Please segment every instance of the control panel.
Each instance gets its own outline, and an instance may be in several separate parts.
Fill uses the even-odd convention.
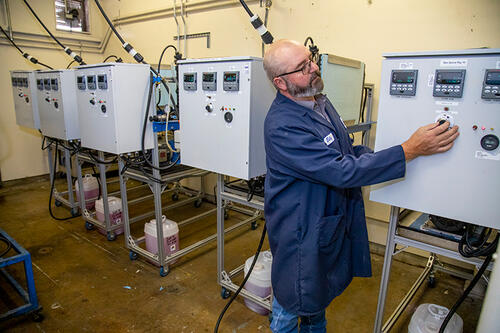
[[[14,106],[16,115],[16,123],[21,126],[36,129],[40,129],[40,122],[38,105],[37,94],[37,82],[35,78],[35,71],[10,71],[14,102]]]
[[[433,92],[433,97],[451,97],[460,98],[462,97],[466,70],[458,70],[438,69],[435,73],[435,80]]]
[[[184,73],[183,78],[183,84],[184,90],[192,91],[196,91],[197,89],[197,73]]]
[[[81,132],[81,145],[86,148],[94,149],[115,154],[119,154],[140,151],[141,147],[142,130],[146,111],[149,115],[153,115],[154,105],[154,98],[150,105],[150,109],[146,110],[150,84],[149,66],[142,64],[114,63],[104,63],[92,65],[79,66],[76,70],[76,80],[73,81],[73,85],[77,91],[77,99]],[[153,139],[152,126],[147,126],[145,137],[145,149],[151,149],[153,145]]]
[[[204,72],[202,75],[202,89],[208,91],[216,91],[217,87],[217,73],[215,72]]]
[[[440,51],[425,53],[398,53],[385,55],[382,67],[381,87],[375,147],[376,151],[400,144],[405,141],[420,127],[433,122],[441,124],[446,121],[450,122],[450,127],[458,124],[460,133],[451,150],[444,153],[419,157],[406,164],[406,173],[404,178],[372,186],[370,196],[371,200],[413,210],[489,227],[500,228],[500,206],[497,201],[500,196],[500,100],[497,95],[500,84],[500,49],[472,49],[457,51]],[[412,97],[394,94],[392,90],[395,78],[394,73],[410,73],[416,73],[412,83],[416,88]]]
[[[500,69],[486,69],[485,72],[483,85],[481,98],[486,99],[493,99],[500,100]]]
[[[43,135],[54,138],[65,140],[80,139],[80,134],[78,120],[78,111],[76,103],[75,71],[71,69],[66,70],[53,70],[39,71],[35,72],[38,92],[37,96],[40,116],[40,125]]]
[[[266,170],[263,131],[264,119],[275,96],[276,91],[264,72],[262,59],[250,57],[231,57],[227,58],[203,59],[189,59],[179,61],[179,75],[185,79],[192,75],[202,78],[202,89],[192,89],[184,84],[179,93],[179,101],[181,125],[180,140],[182,155],[181,163],[187,165],[243,179],[248,179],[264,174]]]
[[[229,72],[224,72],[223,75],[223,90],[226,91],[239,91],[239,79],[240,75],[239,71],[231,71]]]
[[[391,95],[408,96],[415,96],[416,87],[418,70],[392,70],[391,76],[390,93]]]

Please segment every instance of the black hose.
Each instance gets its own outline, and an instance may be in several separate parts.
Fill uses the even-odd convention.
[[[49,200],[49,211],[50,215],[53,219],[61,221],[68,220],[81,215],[79,213],[78,215],[64,218],[59,218],[57,217],[53,214],[51,204],[55,185],[55,181],[57,165],[58,149],[58,142],[56,141],[54,156],[53,173],[52,172],[51,186]],[[85,200],[84,198],[80,198],[80,200]],[[68,170],[65,172],[69,172]]]
[[[117,31],[112,23],[108,17],[105,13],[98,0],[95,0],[95,2],[99,10],[103,16],[114,33],[120,41],[122,45],[126,43],[125,42],[124,40]]]
[[[168,48],[172,47],[174,50],[176,54],[177,52],[177,48],[173,45],[169,44],[171,45],[167,45],[163,50],[160,56],[158,63],[157,71],[159,74],[161,67],[161,62],[164,54]]]
[[[2,235],[0,235],[0,241],[1,241],[7,244],[7,248],[0,254],[0,258],[1,258],[9,252],[12,247],[12,243],[6,238]]]
[[[241,284],[237,290],[228,302],[220,314],[215,327],[214,329],[214,333],[217,333],[218,331],[219,326],[225,313],[229,307],[238,295],[243,288],[249,278],[256,263],[262,247],[265,238],[266,232],[267,231],[266,224],[264,224],[264,226],[257,250],[251,265],[248,271]]]
[[[246,1],[240,0],[240,2],[243,7],[250,17],[253,17],[254,15],[249,8],[245,2]]]
[[[73,60],[67,65],[66,69],[69,69],[70,68],[72,64],[76,62],[77,61]]]
[[[130,53],[133,48],[130,44],[126,43],[125,41],[118,32],[105,12],[101,6],[98,0],[94,0],[99,10],[114,33],[121,43],[123,48],[130,54]],[[146,64],[149,65],[137,51],[133,57],[138,63]],[[178,113],[178,106],[173,99],[173,95],[169,94],[172,104]],[[150,69],[156,76],[161,77],[158,70],[157,71],[150,65]],[[164,87],[169,92],[169,88],[163,80],[160,80]]]
[[[0,28],[2,32],[12,44],[22,55],[24,53],[14,42],[1,26],[0,27]]]
[[[115,61],[120,63],[124,61],[123,60],[115,55],[109,55],[109,56],[105,58],[103,62],[105,62],[109,59],[114,57],[117,60]]]
[[[53,35],[41,20],[29,4],[26,0],[23,0],[26,5],[34,16],[46,31],[55,42],[61,46],[61,48],[65,49],[65,46]]]
[[[485,271],[489,264],[492,258],[492,254],[487,256],[482,265],[467,288],[456,303],[455,303],[442,323],[440,328],[439,333],[443,333],[448,323],[458,308],[462,303],[477,283]],[[498,244],[498,235],[493,243]]]
[[[65,52],[66,53],[75,59],[79,64],[84,65],[86,64],[81,57],[75,54],[73,55],[72,51],[68,48],[63,45],[50,31],[44,24],[26,0],[23,0],[26,5],[34,16],[50,36]]]
[[[10,37],[0,25],[0,29],[2,32],[11,43],[21,54],[24,57],[33,63],[41,65],[49,69],[53,69],[53,68],[39,61],[35,58],[31,56],[27,53],[23,52]]]

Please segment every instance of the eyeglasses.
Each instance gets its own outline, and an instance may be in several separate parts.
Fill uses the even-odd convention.
[[[309,73],[311,69],[312,59],[312,54],[308,59],[308,61],[300,68],[296,70],[278,75],[275,77],[280,77],[299,72],[302,72],[303,75],[305,75]]]

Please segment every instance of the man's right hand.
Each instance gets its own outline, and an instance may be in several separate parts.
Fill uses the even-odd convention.
[[[453,146],[454,140],[459,136],[458,127],[457,125],[450,129],[449,128],[450,123],[447,121],[442,124],[436,123],[432,123],[421,127],[416,131],[412,135],[409,139],[402,144],[405,155],[405,159],[408,161],[422,155],[431,155],[448,151]]]

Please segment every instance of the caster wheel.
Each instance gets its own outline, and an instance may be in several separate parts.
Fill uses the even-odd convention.
[[[230,219],[229,218],[229,214],[227,210],[224,210],[224,220]]]
[[[201,199],[197,199],[194,203],[194,207],[197,208],[201,207],[202,203],[202,199],[200,198]]]
[[[79,215],[78,210],[78,208],[75,208],[71,209],[71,214],[74,218],[75,217]]]
[[[44,319],[44,317],[42,313],[39,312],[41,311],[38,311],[31,314],[31,316],[33,321],[36,322],[42,322]]]
[[[173,201],[178,201],[179,199],[179,195],[176,193],[172,194],[172,197],[171,197]]]
[[[255,221],[251,223],[251,230],[256,230],[258,226],[257,222]]]
[[[89,231],[94,229],[94,225],[93,224],[89,222],[85,222],[85,227],[88,231],[89,229]]]
[[[130,260],[137,260],[138,258],[138,254],[132,251],[131,252],[130,250],[129,255]]]
[[[163,277],[167,276],[168,275],[170,270],[169,266],[162,266],[160,269],[160,276]]]
[[[429,277],[428,280],[428,285],[430,288],[434,288],[436,285],[436,281],[435,277]]]
[[[227,288],[222,287],[221,291],[221,295],[222,299],[226,299],[230,297],[231,295],[231,291],[226,289]]]
[[[60,207],[62,204],[60,201],[56,200],[55,201],[55,205],[56,207]]]
[[[110,241],[114,241],[116,238],[116,236],[114,232],[108,232],[107,235],[107,240]]]

